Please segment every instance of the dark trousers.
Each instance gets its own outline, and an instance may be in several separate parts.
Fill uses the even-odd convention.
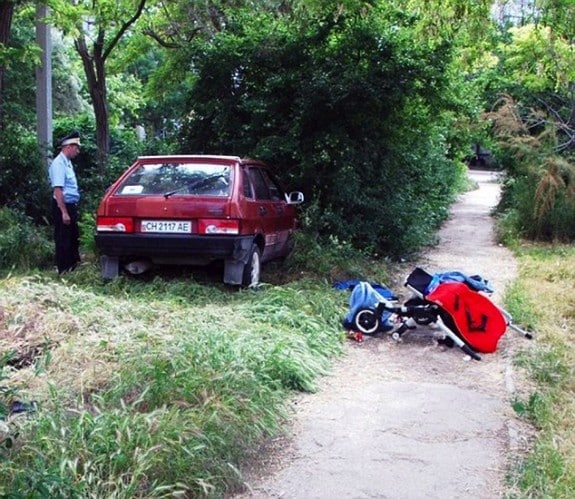
[[[56,263],[59,274],[69,271],[74,269],[80,261],[79,246],[78,211],[76,204],[72,204],[66,203],[66,207],[71,220],[69,225],[64,224],[62,220],[62,214],[57,204],[55,198],[52,201],[52,215],[54,227],[54,237],[55,243]]]

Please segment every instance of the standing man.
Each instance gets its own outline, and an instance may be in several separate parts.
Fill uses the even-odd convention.
[[[52,162],[49,168],[50,183],[53,190],[52,207],[52,215],[54,230],[56,261],[59,275],[74,269],[80,261],[79,249],[78,204],[80,197],[75,171],[71,161],[80,153],[80,137],[79,132],[74,132],[62,139],[60,143],[61,151]]]

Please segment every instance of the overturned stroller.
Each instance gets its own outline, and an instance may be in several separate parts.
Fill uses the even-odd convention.
[[[407,331],[415,329],[419,325],[436,325],[441,331],[443,342],[449,346],[457,346],[473,359],[481,360],[480,353],[491,353],[495,351],[500,338],[509,327],[528,339],[532,339],[532,334],[515,325],[510,314],[493,303],[488,296],[494,291],[481,276],[469,276],[457,271],[436,274],[432,275],[417,266],[406,279],[404,284],[413,294],[404,304],[399,304],[396,296],[388,288],[376,289],[368,282],[360,282],[353,288],[350,300],[350,311],[343,321],[344,327],[368,336],[387,331],[398,342]]]

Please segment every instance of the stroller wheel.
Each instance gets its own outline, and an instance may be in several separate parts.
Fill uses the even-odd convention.
[[[367,335],[374,334],[379,331],[380,325],[380,320],[375,311],[371,309],[366,308],[358,311],[354,317],[352,326],[358,331],[362,333]]]
[[[433,316],[429,315],[419,315],[421,316],[414,317],[416,324],[425,326],[434,323],[436,320]]]

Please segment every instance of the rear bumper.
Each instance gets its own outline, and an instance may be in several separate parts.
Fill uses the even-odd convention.
[[[222,236],[174,235],[95,233],[95,244],[101,254],[122,259],[128,259],[145,258],[153,261],[160,260],[164,261],[177,260],[221,260],[232,259],[246,262],[253,242],[253,236]]]

